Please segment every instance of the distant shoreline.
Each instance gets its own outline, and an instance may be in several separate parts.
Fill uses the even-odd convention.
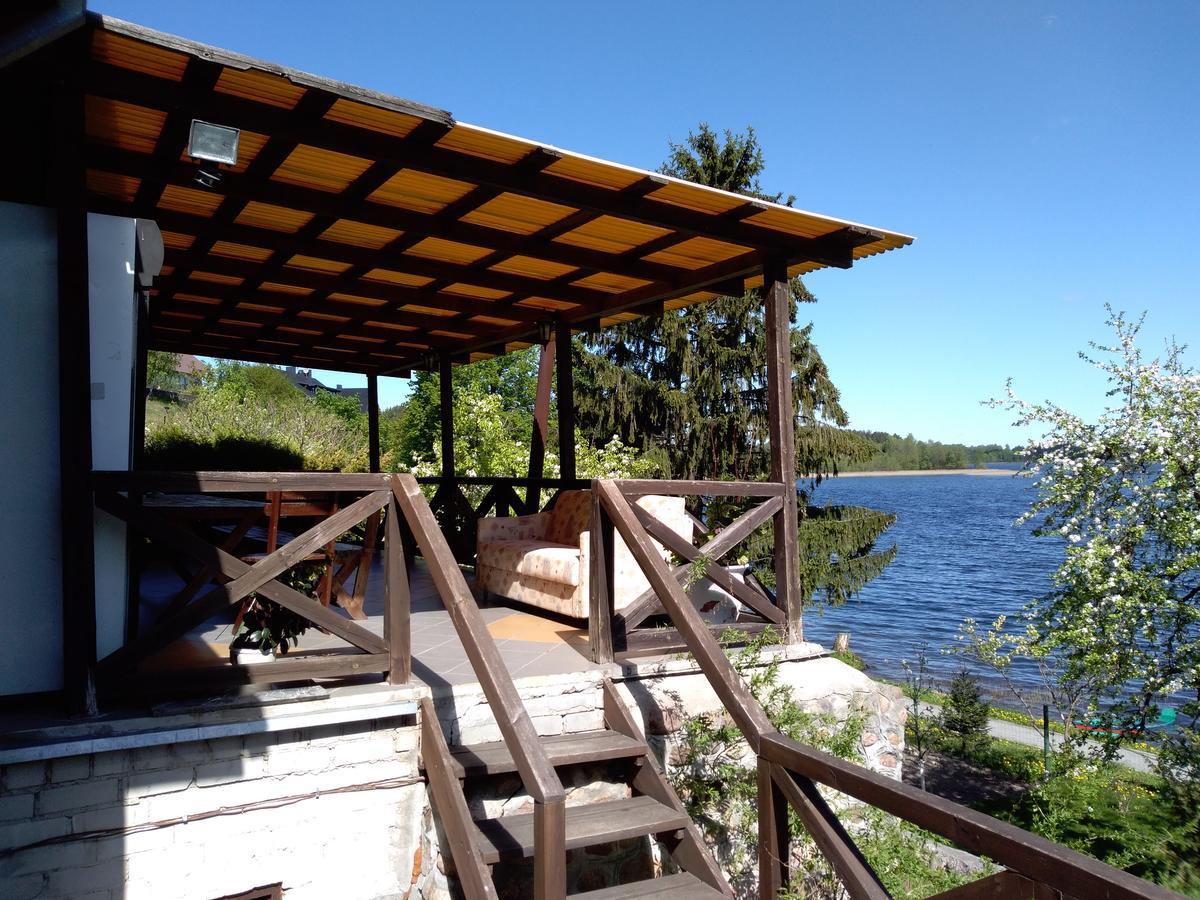
[[[899,470],[849,472],[841,472],[837,477],[841,478],[862,477],[905,476],[930,476],[953,475],[966,475],[984,477],[1007,476],[1011,477],[1017,475],[1020,470],[1010,469],[974,468],[958,469]]]

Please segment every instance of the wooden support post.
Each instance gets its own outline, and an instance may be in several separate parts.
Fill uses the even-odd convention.
[[[453,388],[451,360],[448,354],[442,352],[439,356],[439,406],[442,460],[441,465],[442,488],[448,487],[455,476],[453,414]]]
[[[525,514],[532,514],[539,511],[541,482],[544,472],[545,451],[548,439],[548,422],[552,377],[555,368],[556,346],[555,342],[549,341],[541,347],[528,471],[529,483],[525,500]]]
[[[787,802],[772,778],[770,762],[759,757],[757,769],[758,812],[759,898],[775,898],[788,883],[788,865],[790,849],[790,839]]]
[[[135,356],[133,373],[132,422],[132,470],[142,470],[145,450],[145,418],[148,389],[147,383],[149,322],[149,296],[147,292],[139,289],[136,296],[135,317]]]
[[[556,386],[559,435],[560,477],[565,483],[576,479],[575,432],[575,419],[571,340],[571,328],[569,323],[560,320],[555,322],[556,364]]]
[[[790,290],[785,262],[768,258],[763,266],[767,357],[767,380],[771,481],[785,484],[782,509],[774,516],[774,557],[777,598],[786,615],[789,642],[803,640],[801,613],[798,548],[798,515],[796,494],[795,417],[793,404],[790,326]]]
[[[57,211],[58,269],[59,432],[61,480],[61,576],[62,580],[64,689],[69,705],[76,712],[95,714],[93,673],[96,659],[96,621],[94,564],[93,510],[90,481],[92,458],[91,419],[90,321],[88,275],[88,246],[84,146],[84,104],[82,80],[88,47],[83,31],[63,41],[62,78],[55,91],[56,138],[53,145]]]
[[[369,452],[369,472],[381,472],[379,418],[378,376],[370,373],[367,377],[368,448]]]
[[[393,495],[386,508],[385,541],[385,601],[384,640],[387,646],[390,661],[388,679],[390,684],[405,684],[411,679],[411,597],[404,550],[402,543],[398,506]]]
[[[612,602],[614,587],[613,555],[614,551],[614,528],[611,518],[605,511],[593,481],[589,563],[589,640],[593,661],[597,663],[612,663],[614,650]]]
[[[533,897],[537,900],[563,900],[566,896],[566,859],[565,836],[566,814],[564,798],[558,798],[550,802],[534,801],[534,830],[535,840]]]

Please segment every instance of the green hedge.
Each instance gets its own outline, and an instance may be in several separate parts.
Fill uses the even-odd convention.
[[[299,453],[279,440],[226,436],[207,441],[195,437],[176,427],[164,426],[147,436],[143,461],[144,469],[163,471],[304,471],[304,457]]]

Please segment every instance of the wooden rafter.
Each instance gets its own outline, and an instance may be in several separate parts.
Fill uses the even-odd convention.
[[[654,199],[650,194],[632,195],[566,179],[541,171],[531,172],[486,158],[468,156],[434,145],[416,146],[370,131],[323,118],[302,129],[288,112],[236,96],[213,93],[197,102],[198,116],[244,130],[259,131],[294,145],[302,144],[366,159],[391,162],[400,167],[487,186],[510,193],[571,206],[674,231],[690,237],[710,237],[766,252],[787,253],[794,246],[787,236],[747,222],[745,218],[769,208],[761,201],[746,199],[734,215],[713,216]],[[94,64],[89,73],[89,87],[94,93],[124,102],[161,105],[178,102],[178,85],[109,66]],[[665,176],[649,176],[660,190],[673,182]]]
[[[550,319],[570,328],[590,327],[746,289],[757,278],[764,253],[798,273],[901,246],[909,239],[599,161],[457,123],[447,113],[92,15],[92,55],[86,66],[89,124],[85,146],[92,210],[156,219],[168,236],[167,258],[153,299],[149,343],[158,348],[381,374],[422,368],[431,349],[460,362],[530,344],[540,323]],[[193,117],[243,130],[245,163],[221,169],[221,182],[207,192],[194,184],[197,168],[183,152]]]

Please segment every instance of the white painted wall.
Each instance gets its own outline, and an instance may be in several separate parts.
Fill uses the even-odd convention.
[[[92,451],[94,470],[129,470],[132,458],[133,369],[136,364],[136,304],[134,282],[135,248],[135,220],[89,213],[88,220]],[[98,509],[95,513],[95,570],[98,659],[123,645],[128,584],[125,524]]]
[[[9,561],[0,595],[0,620],[5,638],[0,658],[0,695],[53,690],[62,687],[62,588],[61,584],[57,263],[56,215],[52,209],[0,202],[0,366],[5,399],[0,405],[0,545]]]

